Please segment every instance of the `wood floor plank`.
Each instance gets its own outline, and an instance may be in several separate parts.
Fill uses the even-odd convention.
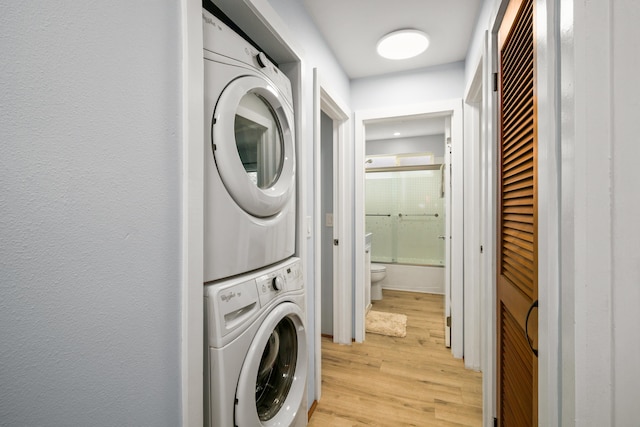
[[[444,346],[444,297],[439,295],[383,290],[383,300],[374,302],[373,310],[407,315],[407,336],[402,338],[368,334],[364,343],[347,346],[335,344],[326,338],[322,338],[322,396],[309,423],[309,427],[404,426],[420,426],[465,427],[482,425],[482,373],[465,370],[463,361],[453,358],[449,349]]]

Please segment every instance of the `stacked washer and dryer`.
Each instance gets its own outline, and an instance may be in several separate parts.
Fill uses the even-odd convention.
[[[205,426],[303,426],[307,424],[306,380],[308,367],[305,321],[305,292],[300,260],[294,257],[296,230],[296,196],[294,116],[290,81],[263,53],[208,11],[203,8],[204,54],[205,148],[204,292],[205,324],[205,386]]]

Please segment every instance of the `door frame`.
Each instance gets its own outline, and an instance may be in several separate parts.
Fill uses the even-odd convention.
[[[484,250],[483,235],[483,220],[487,212],[481,209],[483,196],[487,190],[481,186],[483,169],[486,165],[481,162],[482,152],[486,144],[486,139],[482,129],[483,111],[483,66],[484,62],[481,57],[475,71],[472,80],[466,92],[464,110],[465,121],[464,156],[464,206],[465,229],[464,240],[464,298],[465,306],[464,361],[466,369],[481,370],[481,333],[485,319],[481,315],[481,295],[486,285],[481,274],[481,264],[483,259],[490,254]]]
[[[347,232],[347,226],[350,222],[351,214],[352,186],[347,185],[349,149],[351,145],[348,108],[335,96],[324,82],[318,69],[314,67],[313,74],[314,179],[314,278],[315,288],[314,292],[315,306],[315,365],[314,369],[316,400],[320,400],[321,392],[321,274],[322,270],[321,235],[323,220],[321,209],[321,187],[322,179],[321,156],[321,111],[333,120],[333,146],[334,168],[333,172],[334,194],[333,216],[334,220],[333,237],[339,241],[333,252],[333,339],[335,343],[351,344],[351,322],[350,309],[352,297],[351,290],[351,282],[352,272],[350,259],[351,249],[351,237]]]
[[[181,184],[182,193],[181,208],[183,212],[181,223],[182,268],[181,277],[181,346],[180,350],[181,364],[181,425],[187,427],[202,426],[204,421],[203,400],[204,343],[203,339],[204,325],[203,293],[204,271],[204,163],[202,157],[204,151],[204,64],[203,53],[202,2],[193,0],[180,0],[181,13],[182,77],[182,158],[183,176]]]
[[[538,421],[540,425],[563,425],[560,419],[561,413],[568,409],[560,395],[561,374],[560,351],[561,344],[571,339],[568,334],[561,338],[560,280],[561,186],[561,169],[560,164],[562,160],[560,130],[560,68],[560,7],[557,0],[534,0],[534,42],[536,46],[535,71],[537,104],[538,160],[538,194],[544,194],[544,197],[538,197],[538,296],[539,304],[538,327]]]
[[[496,371],[497,367],[496,350],[496,287],[497,261],[496,256],[497,212],[497,170],[496,166],[497,152],[497,93],[491,85],[493,75],[497,66],[497,41],[496,34],[485,30],[482,59],[483,63],[483,104],[482,108],[484,113],[481,123],[484,141],[481,154],[482,194],[481,204],[485,214],[481,227],[482,243],[484,247],[484,257],[481,263],[481,293],[482,329],[481,340],[482,354],[481,361],[483,376],[483,415],[485,425],[491,425],[496,415]]]
[[[355,182],[354,187],[354,225],[355,281],[354,306],[349,308],[353,310],[356,342],[363,342],[365,335],[364,317],[365,313],[364,243],[365,227],[364,193],[365,175],[364,167],[365,155],[365,123],[372,120],[413,115],[438,114],[447,113],[451,114],[451,129],[454,148],[459,146],[460,150],[454,149],[452,159],[452,170],[454,174],[453,204],[455,208],[452,220],[452,229],[461,230],[459,234],[452,235],[452,265],[462,266],[457,269],[452,269],[452,299],[451,324],[461,326],[452,328],[451,351],[455,358],[463,357],[463,335],[464,315],[463,304],[462,245],[464,232],[462,211],[463,202],[462,185],[463,163],[463,105],[461,99],[451,99],[422,104],[356,111],[354,120],[355,128],[354,153],[353,165]],[[353,312],[349,311],[349,319]]]

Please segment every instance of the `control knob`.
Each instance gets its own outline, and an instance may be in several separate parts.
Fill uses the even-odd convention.
[[[262,68],[266,68],[269,63],[269,62],[266,56],[263,52],[261,52],[256,55],[256,59],[258,63],[258,65]]]
[[[277,276],[272,279],[272,288],[277,291],[279,291],[283,289],[284,287],[284,280],[281,276]]]

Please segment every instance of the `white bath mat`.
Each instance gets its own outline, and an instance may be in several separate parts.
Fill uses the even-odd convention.
[[[406,330],[407,316],[402,314],[389,313],[370,310],[366,316],[366,332],[389,336],[400,337],[406,337]]]

